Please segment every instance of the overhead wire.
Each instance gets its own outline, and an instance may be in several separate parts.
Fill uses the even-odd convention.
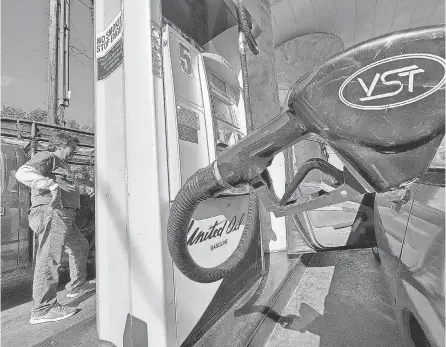
[[[398,1],[400,0],[397,0],[395,3],[395,7],[393,8],[393,12],[392,19],[390,27],[390,30],[391,32],[394,24],[396,11],[398,5]]]
[[[36,36],[44,32],[47,29],[44,29],[38,32],[39,33],[34,33],[23,39],[21,39],[21,42],[27,41],[31,38]],[[13,51],[9,51],[2,53],[1,56],[3,56],[12,52]]]
[[[90,65],[89,62],[79,58],[79,53],[93,61],[93,59],[87,54],[76,46],[74,45],[70,45],[68,53],[70,57],[77,61],[78,63],[91,70],[93,70],[93,66]],[[73,49],[74,47],[74,51]]]
[[[375,1],[374,11],[373,20],[372,31],[371,38],[374,38],[375,37],[374,33],[375,31],[375,27],[376,15],[378,4],[378,0]]]
[[[85,67],[92,71],[93,71],[93,66],[90,65],[85,61],[79,58],[75,55],[71,55],[72,58],[80,64]]]
[[[81,0],[77,0],[87,8],[91,10],[92,10],[92,7],[91,7],[86,4]]]
[[[49,42],[47,42],[40,45],[23,55],[15,58],[17,62],[18,61],[23,59],[31,55],[31,53],[35,52],[41,48],[49,44]],[[7,53],[7,52],[3,54],[2,55],[2,56]]]
[[[77,39],[71,34],[70,35],[70,40],[72,40],[76,42],[77,43],[82,46],[82,49],[84,53],[88,53],[87,52],[88,49],[86,45],[81,42],[81,41]],[[74,30],[74,27],[71,28],[75,31],[73,32],[77,32],[78,31]]]
[[[73,45],[70,45],[71,50],[75,49],[76,53],[79,53],[83,55],[89,59],[92,60],[94,59],[91,57],[85,52],[81,50],[77,47]]]
[[[409,28],[413,27],[411,26],[412,24],[412,22],[415,16],[416,11],[417,13],[416,9],[417,11],[416,3],[413,8],[412,15],[410,19],[409,23],[407,27]]]
[[[437,7],[442,4],[440,0],[437,0],[437,2],[433,9],[431,14],[430,17],[429,21],[429,25],[432,25],[432,21],[436,12]],[[443,12],[444,14],[444,9]],[[443,22],[444,24],[444,21]]]

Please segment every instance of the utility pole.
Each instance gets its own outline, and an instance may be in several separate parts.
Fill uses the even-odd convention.
[[[66,0],[65,11],[65,28],[64,32],[65,48],[64,71],[64,107],[69,107],[69,103],[71,95],[70,84],[70,37],[71,33],[70,29],[71,11],[70,13],[71,4],[71,0]]]
[[[57,124],[58,85],[58,38],[59,16],[59,5],[58,0],[50,0],[49,15],[49,46],[48,69],[48,79],[49,83],[48,98],[48,123],[53,124]]]

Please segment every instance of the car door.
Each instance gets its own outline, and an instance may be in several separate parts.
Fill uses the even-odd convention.
[[[17,165],[16,151],[13,145],[8,144],[2,141],[1,150],[1,173],[2,177],[1,214],[1,258],[2,274],[9,271],[16,269],[18,265],[19,247],[20,205],[18,183],[15,178],[15,172]]]
[[[445,323],[445,143],[444,138],[428,170],[412,187],[414,198],[408,221],[402,249],[400,264],[396,275],[397,293],[397,306],[404,321],[407,335],[416,346],[420,345],[420,337],[428,340],[431,346],[444,346]]]
[[[289,228],[287,249],[289,254],[333,250],[337,249],[378,248],[376,255],[381,261],[381,265],[392,300],[396,298],[396,285],[395,278],[401,254],[404,237],[414,196],[411,185],[388,192],[379,194],[370,193],[355,196],[351,200],[306,212],[298,213],[292,216],[293,225]],[[323,159],[345,175],[346,170],[341,159],[333,149],[325,143],[313,139],[303,141],[295,148],[297,161],[295,166],[297,170],[307,160],[311,158]],[[303,196],[326,194],[335,189],[338,182],[331,176],[318,170],[313,170],[304,179],[296,192],[296,198]]]
[[[374,225],[379,257],[388,288],[392,303],[396,300],[397,289],[395,280],[403,245],[405,235],[410,213],[414,200],[413,184],[387,193],[376,194],[374,206]]]
[[[287,226],[287,251],[289,255],[309,252],[339,249],[360,248],[374,247],[373,220],[373,195],[367,194],[357,196],[348,201],[304,212],[291,215]],[[293,161],[293,173],[287,177],[287,185],[299,168],[310,159],[316,158],[325,162],[336,168],[340,175],[344,174],[344,165],[334,150],[326,144],[315,139],[300,141],[293,147],[291,156]],[[329,193],[341,184],[334,177],[315,168],[307,174],[293,196],[294,200],[305,196],[318,196]]]

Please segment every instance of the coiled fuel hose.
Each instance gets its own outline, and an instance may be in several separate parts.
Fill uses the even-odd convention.
[[[259,213],[257,196],[252,188],[250,188],[247,219],[239,244],[233,254],[224,263],[212,268],[204,268],[200,266],[192,259],[187,246],[187,236],[189,227],[194,211],[200,202],[214,197],[218,194],[233,187],[223,182],[220,176],[216,161],[209,166],[199,170],[187,180],[178,193],[171,207],[167,230],[167,240],[170,253],[175,264],[182,273],[194,282],[207,283],[218,281],[233,271],[245,256],[255,236]],[[246,49],[246,42],[255,56],[259,53],[258,47],[246,17],[246,11],[242,0],[239,0],[237,10],[239,25],[239,45],[243,86],[243,96],[248,135],[254,130],[249,90]]]

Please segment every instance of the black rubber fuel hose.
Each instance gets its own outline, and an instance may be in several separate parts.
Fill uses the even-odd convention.
[[[174,201],[171,208],[167,229],[167,240],[169,250],[175,264],[182,273],[190,279],[196,282],[203,283],[209,283],[217,281],[223,278],[231,272],[239,263],[244,257],[251,243],[253,231],[247,226],[255,216],[254,210],[248,209],[247,221],[238,246],[232,255],[224,263],[212,268],[204,268],[200,266],[194,261],[189,252],[187,242],[187,235],[189,230],[189,226],[194,212],[200,202],[211,198],[229,188],[219,178],[218,170],[215,161],[214,163],[198,171],[188,179],[181,188]]]

